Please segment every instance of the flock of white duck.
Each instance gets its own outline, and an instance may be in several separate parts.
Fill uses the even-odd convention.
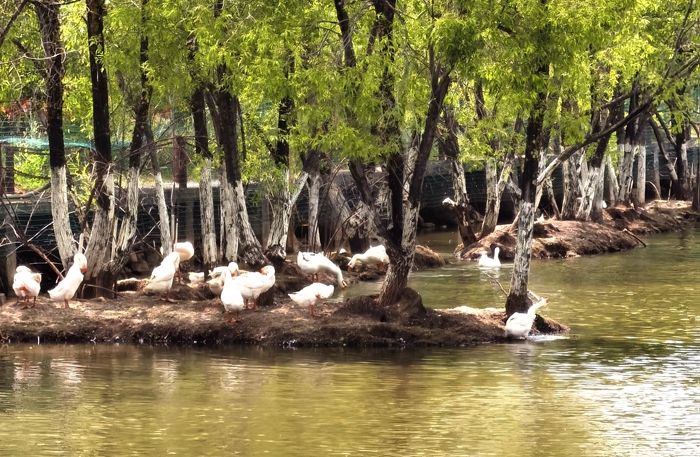
[[[219,296],[227,316],[227,322],[236,322],[241,311],[248,308],[256,309],[258,297],[275,285],[275,269],[270,264],[255,272],[240,271],[236,262],[231,262],[226,266],[219,266],[212,269],[206,284],[212,293]],[[143,290],[148,293],[164,294],[167,301],[175,279],[179,277],[179,264],[194,257],[194,247],[189,241],[174,244],[173,252],[165,256],[161,263],[154,269]],[[79,252],[74,255],[73,263],[63,279],[52,289],[48,291],[49,297],[56,302],[63,301],[66,309],[82,282],[87,269],[87,258]],[[297,264],[303,273],[318,281],[318,273],[327,273],[335,277],[337,286],[343,288],[347,287],[340,267],[322,253],[298,252]],[[41,275],[23,265],[16,268],[12,290],[27,307],[30,299],[35,303],[40,291]],[[315,308],[319,301],[331,298],[335,290],[333,285],[314,282],[298,291],[288,294],[292,301],[309,312],[311,316],[316,316]],[[546,303],[542,300],[530,307],[526,313],[515,313],[508,318],[505,327],[506,337],[527,338],[536,317],[536,311]],[[384,246],[378,245],[369,248],[365,253],[353,255],[347,266],[351,271],[362,265],[373,265],[384,271],[390,262]],[[499,248],[495,246],[493,258],[484,252],[478,260],[479,267],[489,269],[500,268]],[[202,272],[188,273],[190,283],[204,283],[206,275]],[[234,312],[236,319],[231,319]]]

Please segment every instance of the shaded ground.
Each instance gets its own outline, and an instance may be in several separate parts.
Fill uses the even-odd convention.
[[[700,214],[692,210],[688,202],[656,200],[642,209],[615,207],[606,209],[602,223],[550,220],[535,223],[532,256],[536,258],[556,258],[624,251],[643,245],[643,241],[640,237],[646,234],[681,230],[699,219]],[[497,231],[469,246],[456,252],[456,256],[462,259],[478,259],[482,252],[496,246],[500,247],[500,259],[510,260],[514,259],[517,229],[511,225],[498,226]]]
[[[178,285],[173,296],[184,297],[175,303],[127,291],[113,300],[72,301],[70,309],[64,309],[44,298],[40,298],[35,308],[24,309],[13,302],[0,307],[0,342],[43,342],[96,343],[199,344],[210,345],[233,344],[256,344],[268,346],[353,346],[357,347],[380,346],[462,346],[488,342],[505,341],[503,323],[506,314],[501,310],[432,310],[424,308],[417,293],[409,290],[396,308],[380,310],[373,304],[373,297],[362,297],[341,303],[327,303],[318,307],[319,317],[311,317],[307,311],[293,304],[278,291],[274,295],[274,306],[243,311],[238,322],[231,324],[225,322],[221,305],[217,299],[190,300],[188,286]],[[568,330],[552,321],[537,318],[536,327],[547,334]]]

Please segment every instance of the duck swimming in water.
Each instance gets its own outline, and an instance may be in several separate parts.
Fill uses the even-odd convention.
[[[494,257],[492,258],[487,255],[487,253],[482,253],[479,259],[478,264],[479,267],[490,268],[498,268],[502,265],[499,259],[500,248],[495,246],[494,253]]]

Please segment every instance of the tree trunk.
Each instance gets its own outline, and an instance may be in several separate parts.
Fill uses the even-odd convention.
[[[487,198],[483,223],[479,235],[480,239],[495,231],[498,221],[503,194],[511,178],[514,156],[514,152],[508,152],[504,158],[502,168],[500,174],[497,173],[497,166],[496,161],[492,159],[488,159],[486,163],[486,172]]]
[[[233,188],[227,179],[225,164],[222,164],[220,182],[220,242],[222,258],[220,260],[226,262],[237,260],[239,247],[238,236],[238,226],[236,222],[235,198]]]
[[[104,45],[103,23],[105,12],[104,0],[86,0],[87,10],[88,41],[92,95],[94,140],[95,146],[95,197],[96,205],[94,218],[86,251],[88,262],[88,270],[85,281],[95,287],[86,291],[88,296],[100,296],[112,294],[113,280],[109,267],[112,251],[114,211],[114,187],[111,173],[112,161],[110,133],[107,72],[103,65]]]
[[[646,147],[643,143],[639,143],[637,149],[638,151],[636,159],[636,167],[637,173],[635,185],[635,191],[633,195],[633,201],[636,206],[643,206],[646,202],[645,196],[646,174]]]
[[[442,119],[445,128],[445,132],[437,137],[438,148],[442,155],[446,157],[450,164],[453,187],[454,204],[451,206],[456,215],[457,223],[462,245],[466,247],[475,242],[477,238],[472,228],[473,217],[472,216],[475,212],[471,206],[467,190],[466,178],[463,163],[459,160],[460,153],[457,135],[459,128],[452,109],[446,107],[443,112]]]
[[[654,190],[655,199],[660,199],[661,197],[660,171],[660,166],[659,153],[658,149],[654,149],[653,154],[653,159],[652,182]]]
[[[665,148],[663,138],[660,133],[657,123],[654,119],[650,118],[649,122],[657,142],[659,152],[662,154],[665,160],[665,166],[669,174],[671,183],[668,196],[673,195],[678,199],[682,193],[682,187],[673,162],[672,163]]]
[[[222,168],[226,171],[222,181],[227,183],[229,187],[222,198],[222,204],[232,204],[232,213],[226,212],[226,218],[232,217],[237,234],[227,232],[226,239],[232,242],[226,244],[225,251],[228,254],[235,243],[230,235],[237,235],[237,258],[253,268],[258,268],[266,263],[260,244],[253,231],[249,221],[245,199],[245,193],[241,179],[240,170],[240,160],[238,143],[237,120],[237,99],[225,89],[216,89],[214,96],[219,114],[221,142],[220,146],[224,154],[224,160]],[[222,224],[227,224],[231,222],[222,219]],[[220,68],[222,76],[227,70]],[[224,201],[232,197],[231,201]],[[227,195],[229,190],[231,194]]]
[[[286,257],[286,247],[292,211],[308,177],[307,172],[303,172],[297,179],[291,194],[289,191],[271,196],[269,200],[273,213],[272,222],[266,243],[266,250],[265,254],[269,260],[274,260],[279,263],[283,262]],[[289,179],[286,175],[284,179]]]
[[[609,205],[614,205],[618,199],[619,189],[617,176],[615,168],[610,155],[606,153],[605,164],[605,199]]]
[[[506,301],[506,313],[508,317],[515,312],[526,312],[531,303],[528,293],[529,270],[533,236],[536,189],[536,184],[539,169],[538,160],[549,143],[549,132],[544,125],[544,114],[547,102],[547,97],[545,93],[539,92],[536,104],[531,111],[526,130],[525,161],[520,183],[521,195],[521,202],[518,217],[518,233],[510,291]],[[547,70],[545,66],[538,71],[542,74],[546,74]]]
[[[65,53],[60,40],[59,2],[40,1],[34,4],[35,10],[40,26],[45,58],[46,72],[44,73],[47,93],[47,133],[49,145],[49,158],[51,170],[51,205],[54,233],[63,268],[67,269],[75,251],[69,217],[68,196],[63,125],[63,78]]]
[[[210,270],[216,263],[218,259],[213,197],[212,178],[212,155],[209,149],[207,123],[204,96],[204,90],[197,86],[190,100],[190,108],[193,120],[195,139],[195,153],[204,158],[199,185],[199,197],[201,220],[202,258],[205,269]]]
[[[153,135],[150,126],[147,129],[147,133],[149,156],[154,176],[155,197],[158,209],[161,246],[161,254],[164,256],[173,251],[173,242],[170,230],[170,219],[165,196],[162,176],[159,162],[158,153],[153,140]]]
[[[528,294],[528,289],[530,258],[532,251],[532,243],[534,224],[534,203],[528,201],[522,200],[520,206],[518,216],[518,228],[516,244],[516,254],[514,260],[510,291],[506,303],[506,314],[509,316],[516,312],[526,312],[531,304]]]
[[[688,200],[691,198],[690,170],[687,151],[687,143],[689,139],[688,128],[684,127],[682,131],[676,134],[675,142],[676,156],[676,171],[680,182],[681,192],[679,199]]]
[[[578,151],[563,163],[563,197],[561,213],[562,220],[572,220],[576,218],[576,215],[578,203],[582,197],[581,192],[582,187],[581,183],[582,169],[584,165],[584,160],[583,151]]]
[[[152,90],[145,67],[148,61],[148,51],[149,43],[145,31],[147,17],[145,8],[149,0],[142,0],[141,9],[141,17],[140,64],[140,96],[134,108],[135,120],[129,152],[129,166],[127,182],[127,196],[124,215],[122,219],[120,229],[117,234],[115,244],[115,250],[110,267],[113,275],[117,275],[128,261],[131,249],[136,238],[139,201],[139,183],[141,160],[148,122],[148,115]]]
[[[309,175],[308,190],[308,227],[307,240],[308,250],[315,252],[321,248],[319,225],[320,190],[321,188],[321,179],[319,174]]]

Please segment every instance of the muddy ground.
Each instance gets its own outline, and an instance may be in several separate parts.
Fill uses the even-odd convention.
[[[13,301],[0,307],[0,343],[30,342],[91,343],[121,343],[203,345],[249,344],[284,347],[310,346],[393,347],[432,346],[465,346],[488,342],[504,341],[504,311],[493,309],[482,310],[476,309],[439,311],[424,308],[417,293],[409,290],[398,305],[391,309],[377,309],[371,296],[351,299],[342,303],[330,302],[317,306],[317,317],[312,317],[307,310],[296,306],[278,290],[274,293],[272,306],[260,306],[255,310],[242,311],[237,322],[227,324],[219,299],[201,299],[185,285],[176,285],[173,296],[180,299],[168,301],[134,292],[123,292],[116,299],[72,301],[68,310],[42,296],[34,307],[26,309]],[[568,329],[552,321],[538,318],[534,332],[559,333]]]
[[[697,222],[700,218],[700,214],[692,210],[689,202],[656,200],[650,203],[644,208],[611,207],[604,210],[604,218],[600,223],[572,221],[546,220],[535,223],[532,256],[536,258],[562,258],[622,251],[644,246],[644,235],[681,230]],[[499,226],[495,232],[466,248],[459,248],[455,254],[458,258],[476,260],[483,252],[499,246],[501,260],[510,260],[514,259],[517,233],[517,228],[510,224]]]

